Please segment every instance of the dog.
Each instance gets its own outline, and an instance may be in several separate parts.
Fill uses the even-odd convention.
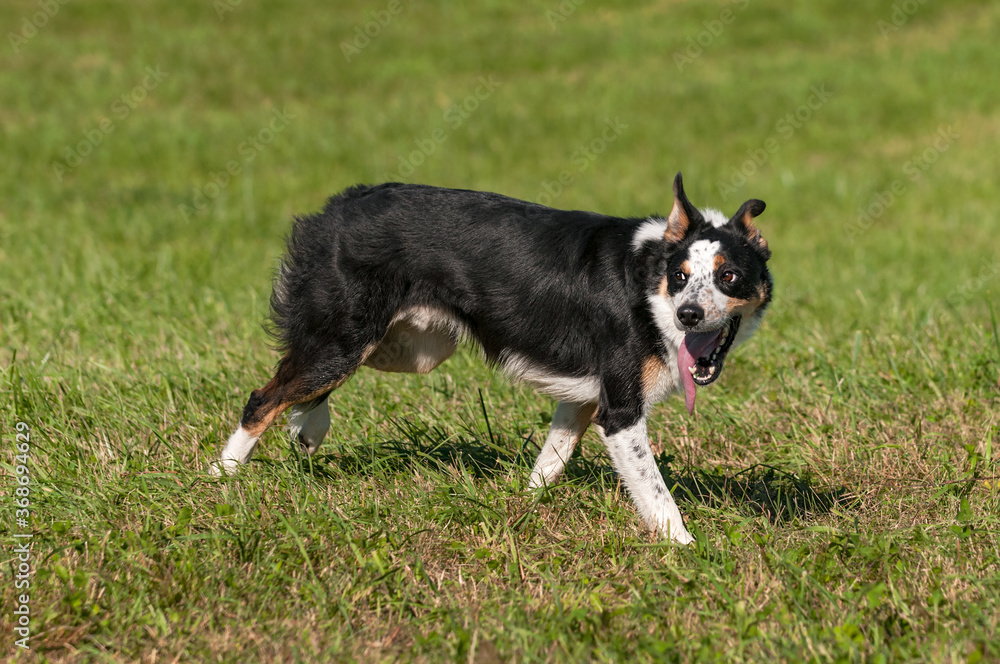
[[[249,460],[262,433],[288,408],[290,432],[306,454],[314,454],[331,426],[327,397],[363,365],[388,372],[430,373],[468,339],[478,346],[489,364],[559,400],[550,430],[528,481],[533,489],[555,483],[585,431],[592,421],[646,525],[682,545],[694,541],[656,465],[647,434],[647,415],[652,405],[679,391],[692,415],[697,388],[719,379],[728,353],[756,330],[771,300],[773,287],[767,264],[771,252],[753,220],[765,209],[764,201],[749,199],[728,220],[719,210],[695,208],[686,197],[680,172],[673,182],[673,205],[668,217],[619,218],[583,211],[562,211],[492,193],[396,183],[352,187],[329,200],[321,213],[295,218],[270,299],[272,332],[283,355],[270,382],[251,393],[240,422],[212,469],[215,474],[230,474]]]

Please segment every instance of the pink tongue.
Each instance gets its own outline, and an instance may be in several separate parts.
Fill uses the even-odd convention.
[[[689,414],[693,414],[696,395],[696,384],[689,368],[695,366],[697,360],[705,351],[716,343],[722,331],[718,330],[711,332],[686,334],[678,350],[678,368],[685,394],[685,403]]]

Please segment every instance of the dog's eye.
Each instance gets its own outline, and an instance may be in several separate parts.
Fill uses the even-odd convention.
[[[729,284],[733,283],[738,280],[738,276],[734,271],[726,270],[721,276],[721,280],[725,283]]]
[[[679,282],[686,282],[687,276],[682,270],[676,270],[673,275],[674,279]]]

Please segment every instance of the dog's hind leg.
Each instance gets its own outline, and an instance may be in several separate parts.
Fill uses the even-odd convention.
[[[329,430],[331,422],[329,407],[327,401],[328,393],[314,400],[292,406],[288,419],[289,423],[288,429],[293,441],[297,441],[300,450],[310,456],[314,455],[322,443],[324,438]]]
[[[576,446],[589,425],[597,407],[597,403],[579,404],[560,402],[555,412],[550,430],[529,479],[529,487],[533,489],[555,483],[563,471]]]
[[[326,407],[326,399],[330,392],[344,383],[362,362],[360,354],[348,358],[331,350],[315,360],[309,353],[291,351],[280,361],[276,374],[266,386],[252,392],[243,412],[239,428],[230,437],[218,461],[212,465],[211,472],[216,475],[235,472],[239,466],[248,462],[260,437],[281,413],[290,407],[303,404],[293,415],[291,426],[308,453],[315,451],[329,427],[329,413]]]

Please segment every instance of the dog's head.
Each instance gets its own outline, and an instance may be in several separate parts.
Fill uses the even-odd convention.
[[[688,410],[693,411],[696,387],[711,384],[721,375],[727,352],[754,333],[772,297],[772,281],[766,265],[771,251],[753,221],[765,208],[764,202],[756,199],[747,200],[729,220],[720,211],[709,209],[700,211],[691,204],[684,193],[682,179],[679,172],[674,181],[674,204],[667,220],[652,220],[640,228],[633,242],[645,259],[647,296],[653,317],[665,341],[677,349],[678,367]]]

